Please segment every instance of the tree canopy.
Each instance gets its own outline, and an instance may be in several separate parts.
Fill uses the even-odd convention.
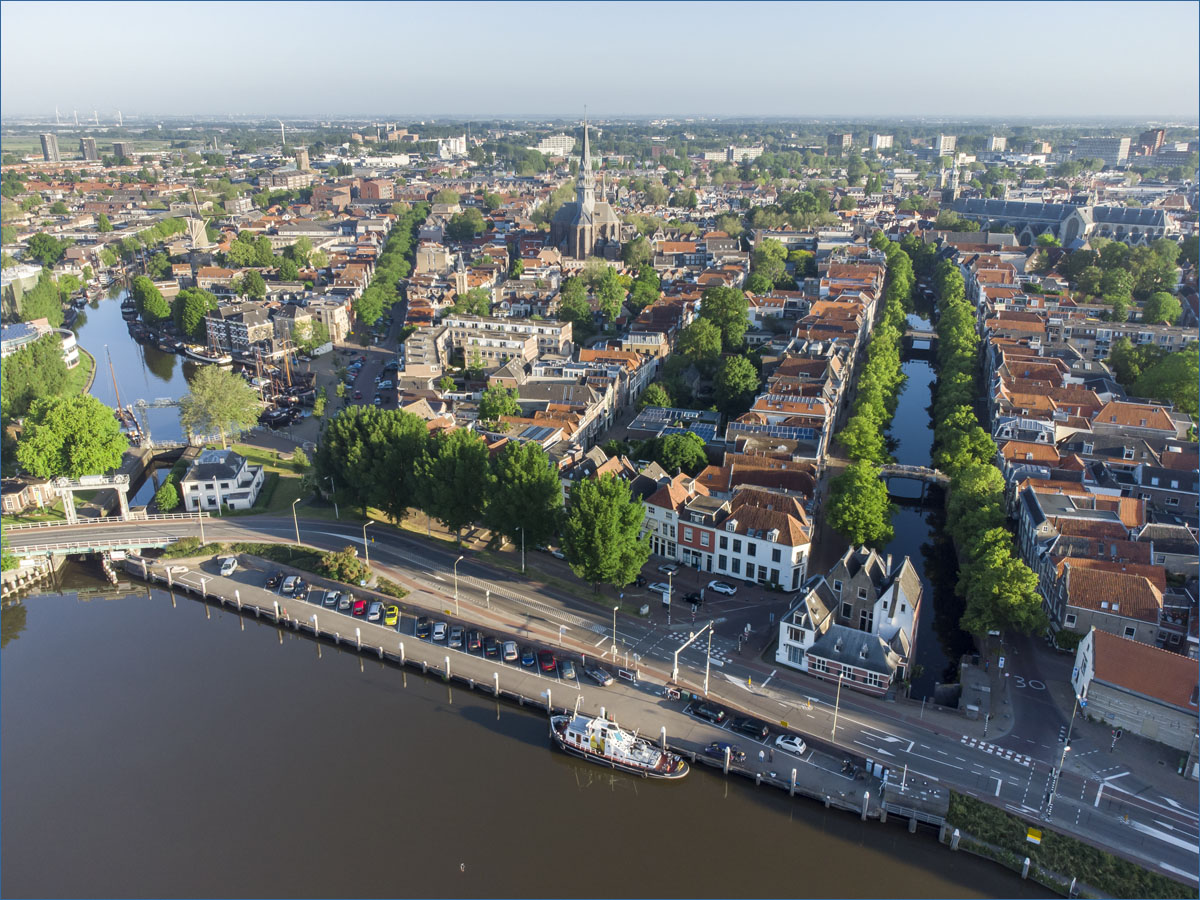
[[[501,534],[514,544],[523,539],[526,545],[532,547],[547,544],[556,535],[563,504],[562,488],[557,471],[544,450],[535,442],[509,442],[493,460],[488,478],[487,502],[483,522],[492,530]]]
[[[228,447],[229,438],[255,425],[260,408],[260,400],[253,388],[242,378],[231,371],[214,365],[200,367],[189,384],[190,392],[180,400],[180,422],[189,434],[206,434],[219,433],[223,447]]]
[[[497,384],[489,385],[483,392],[478,405],[478,413],[479,421],[490,426],[495,426],[504,416],[518,416],[520,412],[517,396],[517,391]]]
[[[741,349],[749,322],[748,311],[748,302],[745,296],[737,289],[721,286],[712,286],[703,292],[701,300],[700,316],[714,324],[721,332],[723,346],[726,351],[736,351]]]
[[[63,477],[78,478],[85,475],[104,474],[119,466],[128,441],[111,409],[89,394],[80,396],[37,399],[31,405],[17,449],[17,460],[25,470],[38,477],[47,478]]]
[[[609,473],[598,478],[584,479],[573,485],[562,529],[562,548],[574,573],[597,587],[602,583],[623,587],[635,579],[650,554],[649,536],[640,534],[645,511],[640,501],[631,496],[628,484]]]

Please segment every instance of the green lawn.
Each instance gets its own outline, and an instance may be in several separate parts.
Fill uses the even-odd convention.
[[[234,443],[230,448],[245,458],[250,464],[263,466],[267,478],[254,506],[248,510],[222,510],[221,516],[242,516],[269,513],[281,514],[290,512],[293,501],[302,496],[300,484],[301,474],[294,469],[290,461],[281,460],[279,451],[267,450],[249,445]]]
[[[18,515],[0,517],[0,525],[7,526],[36,523],[50,521],[60,521],[65,519],[62,500],[57,500],[53,506],[32,510]]]
[[[79,364],[73,369],[68,372],[67,382],[63,392],[65,396],[76,396],[84,393],[85,388],[88,384],[95,367],[94,357],[82,348],[79,348]]]

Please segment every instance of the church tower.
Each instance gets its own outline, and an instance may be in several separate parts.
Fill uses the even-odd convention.
[[[577,187],[577,199],[582,217],[589,222],[594,218],[595,204],[595,185],[590,153],[590,147],[588,125],[585,117],[582,150]]]

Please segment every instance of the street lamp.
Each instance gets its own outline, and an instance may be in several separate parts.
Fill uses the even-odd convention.
[[[833,721],[833,727],[831,736],[834,741],[836,741],[836,730],[837,722],[840,706],[840,694],[842,683],[842,672],[839,670],[838,677],[838,686],[835,703],[835,713]]]
[[[333,495],[336,491],[336,487],[334,482],[332,476],[326,476],[326,479],[331,483],[331,493],[330,498],[333,503],[335,511],[335,518],[340,519],[340,515],[338,510],[338,506],[335,499],[333,499]]]
[[[374,524],[374,520],[369,520],[362,526],[364,549],[366,565],[368,571],[370,566],[369,557],[369,551],[366,536],[366,531],[367,527]],[[368,572],[368,578],[369,576],[369,570]]]
[[[294,522],[296,542],[298,546],[300,543],[300,537],[298,525],[298,519],[296,513],[296,505],[300,500],[302,498],[296,498],[292,504],[292,509]]]
[[[617,657],[617,641],[616,620],[619,607],[620,606],[614,605],[613,610],[613,623],[612,636],[613,644],[614,664]]]
[[[459,597],[457,571],[457,565],[465,558],[461,554],[456,560],[453,567],[454,577],[454,591],[456,614],[457,618],[459,615]]]
[[[520,526],[521,536],[521,568],[522,574],[525,574],[526,569],[525,562],[525,531],[524,526]]]
[[[1051,789],[1046,811],[1046,819],[1050,820],[1052,816],[1053,806],[1062,772],[1063,767],[1065,763],[1065,756],[1071,749],[1069,743],[1064,746],[1059,765],[1053,776]]]

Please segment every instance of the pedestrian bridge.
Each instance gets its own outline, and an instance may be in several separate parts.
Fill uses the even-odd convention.
[[[928,484],[935,484],[945,487],[950,484],[950,477],[936,469],[926,467],[895,464],[881,466],[881,478],[887,479],[895,477],[921,481]]]

